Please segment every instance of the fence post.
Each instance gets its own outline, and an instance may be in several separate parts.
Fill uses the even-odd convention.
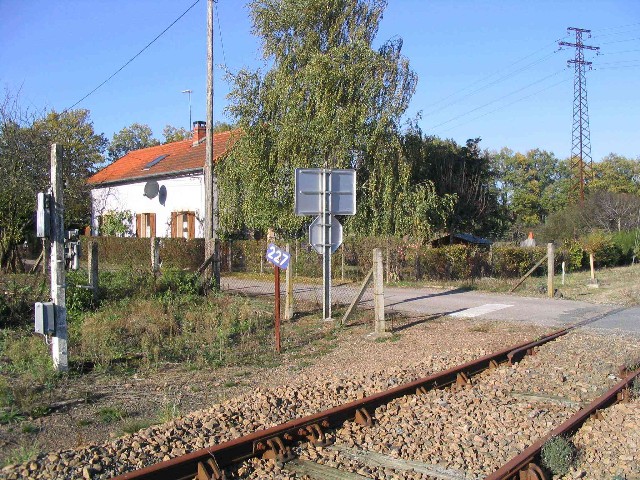
[[[382,250],[379,248],[373,249],[373,270],[374,292],[374,330],[376,334],[382,334],[386,332],[386,325],[384,311],[384,275]]]
[[[288,267],[285,272],[285,283],[286,281],[285,290],[286,291],[285,298],[285,303],[284,320],[292,320],[294,313],[293,301],[294,303],[293,292],[292,263],[290,258]],[[286,244],[285,250],[289,253],[291,253],[290,244]]]
[[[151,269],[154,274],[158,272],[159,268],[159,237],[151,237],[150,241],[151,243],[151,250],[150,248],[151,256]]]
[[[344,242],[341,247],[341,281],[344,281],[345,277],[345,259],[344,248],[345,250]]]
[[[555,257],[555,250],[553,242],[547,244],[547,264],[548,270],[547,289],[548,297],[553,299],[554,295],[554,287],[555,263],[554,265]]]
[[[98,301],[99,297],[98,254],[98,243],[95,241],[90,241],[88,251],[88,262],[89,284],[92,289],[92,293],[94,302]]]

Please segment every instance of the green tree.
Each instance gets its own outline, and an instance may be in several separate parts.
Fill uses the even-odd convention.
[[[124,156],[130,151],[157,145],[161,144],[157,139],[153,138],[153,134],[151,128],[145,124],[134,123],[128,127],[125,127],[121,130],[113,135],[112,139],[108,147],[108,159],[112,162]]]
[[[222,226],[231,232],[245,226],[263,231],[270,227],[289,233],[299,232],[310,219],[293,215],[293,176],[295,167],[319,167],[356,168],[358,173],[358,215],[347,220],[346,227],[353,231],[393,234],[396,229],[399,192],[405,190],[408,167],[402,156],[397,132],[399,122],[415,89],[416,77],[410,69],[408,60],[401,55],[402,40],[395,39],[374,50],[372,46],[386,2],[381,0],[254,0],[249,4],[254,33],[261,37],[265,62],[269,67],[266,72],[242,70],[231,77],[232,85],[228,110],[244,133],[230,157],[221,163],[219,177]]]
[[[33,128],[42,136],[45,144],[58,143],[63,146],[63,176],[65,180],[65,223],[70,226],[83,226],[89,224],[91,207],[90,188],[86,183],[86,179],[94,173],[99,165],[103,162],[103,153],[108,143],[104,135],[95,133],[89,110],[79,109],[58,113],[53,111],[33,123]],[[47,151],[44,158],[49,159],[49,155]]]
[[[191,138],[191,132],[187,131],[184,127],[177,128],[170,125],[166,125],[163,130],[164,143],[170,143],[180,141],[187,140]]]
[[[221,121],[215,121],[214,125],[212,130],[214,134],[232,130],[237,127],[234,126],[234,125],[227,122]]]
[[[436,194],[440,196],[455,195],[455,201],[451,214],[447,216],[444,227],[449,232],[465,232],[496,237],[504,230],[504,215],[498,200],[497,179],[490,156],[479,147],[480,139],[469,140],[462,147],[452,140],[444,140],[434,136],[425,136],[417,126],[413,126],[403,135],[403,151],[411,165],[411,182],[416,185],[427,180],[434,183]]]
[[[539,224],[553,211],[566,205],[567,199],[563,194],[567,189],[568,183],[562,181],[569,172],[565,167],[561,168],[560,163],[553,153],[538,149],[529,150],[525,154],[514,152],[507,148],[503,149],[493,157],[500,172],[501,189],[502,197],[512,216],[515,223],[528,228]]]
[[[18,96],[6,92],[0,107],[0,175],[3,179],[3,187],[0,191],[0,268],[5,271],[14,271],[21,268],[18,245],[33,233],[37,191],[47,191],[50,181],[50,145],[55,142],[64,146],[63,175],[66,182],[65,195],[65,220],[68,225],[86,225],[90,214],[90,208],[88,190],[84,180],[95,171],[96,164],[101,162],[106,140],[101,134],[95,134],[87,110],[74,110],[61,113],[51,112],[43,116],[24,111],[20,106]]]
[[[589,185],[589,191],[600,190],[615,193],[623,193],[640,195],[640,159],[634,160],[612,153],[602,159],[602,161],[594,163],[592,168],[593,172],[593,178]]]

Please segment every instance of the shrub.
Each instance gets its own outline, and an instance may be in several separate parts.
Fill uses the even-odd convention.
[[[564,260],[567,273],[568,272],[577,271],[583,268],[586,259],[584,250],[581,243],[575,240],[565,240],[562,246],[559,250],[558,259],[560,263]]]
[[[523,276],[530,268],[546,254],[546,248],[542,247],[525,247],[505,246],[503,247],[495,247],[492,251],[493,263],[492,261],[493,273],[496,276],[510,278],[515,278]],[[545,266],[541,266],[538,270],[542,271]]]
[[[635,230],[617,232],[612,235],[612,240],[616,246],[620,249],[621,253],[620,263],[631,263],[634,255],[637,255],[635,251],[639,246],[636,245],[636,238],[640,236],[640,229]]]
[[[595,231],[584,238],[582,242],[584,250],[589,254],[593,254],[595,265],[599,267],[610,267],[618,265],[619,261],[622,256],[622,252],[619,246],[614,243],[612,235],[601,231]]]
[[[84,312],[94,308],[93,293],[91,289],[87,288],[87,281],[86,272],[80,271],[68,271],[66,279],[67,286],[66,293],[66,303],[67,311],[70,317],[74,317]]]
[[[561,436],[556,436],[547,441],[543,446],[541,450],[541,456],[543,465],[551,471],[555,475],[565,475],[569,470],[576,459],[576,448],[572,442],[566,438]]]
[[[194,295],[200,293],[200,290],[198,282],[198,277],[195,273],[188,272],[174,268],[170,268],[162,271],[162,274],[156,285],[156,290],[160,292],[164,292],[168,291],[179,294]]]

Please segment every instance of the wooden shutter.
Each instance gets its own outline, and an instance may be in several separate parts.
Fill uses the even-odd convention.
[[[156,235],[156,215],[155,213],[151,213],[149,214],[150,222],[150,237],[155,237]]]
[[[177,212],[172,212],[171,215],[171,237],[176,239],[177,235]]]
[[[195,213],[193,212],[186,212],[188,227],[188,234],[187,239],[191,239],[195,238]]]
[[[136,233],[139,238],[144,237],[144,233],[142,230],[142,214],[136,214]]]

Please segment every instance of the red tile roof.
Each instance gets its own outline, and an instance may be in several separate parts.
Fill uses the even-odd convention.
[[[176,173],[196,170],[204,168],[206,142],[202,141],[193,147],[193,140],[188,140],[180,141],[132,151],[96,173],[86,181],[90,184],[98,184],[118,182],[159,175],[170,175]],[[240,134],[240,129],[214,134],[214,161],[225,155],[237,140]],[[148,169],[144,167],[162,154],[167,156]]]

